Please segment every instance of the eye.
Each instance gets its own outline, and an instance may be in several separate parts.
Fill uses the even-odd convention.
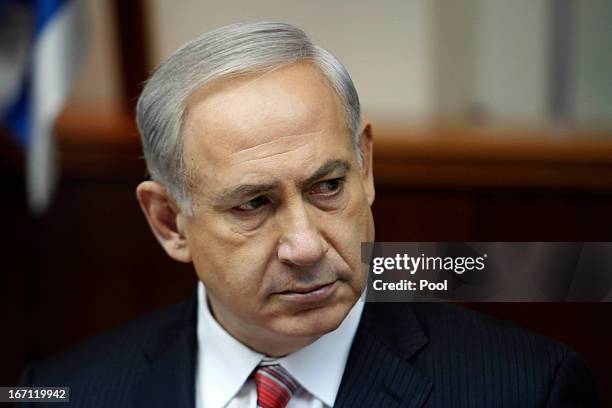
[[[242,204],[234,208],[240,211],[247,212],[255,211],[261,207],[269,203],[269,199],[267,197],[263,196],[259,196]]]
[[[333,196],[339,192],[342,189],[344,181],[342,177],[335,179],[323,181],[317,184],[311,189],[310,193],[315,195],[328,196]]]

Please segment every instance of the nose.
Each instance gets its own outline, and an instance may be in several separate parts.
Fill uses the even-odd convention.
[[[325,255],[329,248],[328,244],[321,235],[318,227],[312,220],[304,203],[300,203],[286,210],[284,216],[279,219],[279,223],[281,230],[281,235],[278,247],[278,257],[281,262],[288,264],[299,266],[306,266],[313,265]]]

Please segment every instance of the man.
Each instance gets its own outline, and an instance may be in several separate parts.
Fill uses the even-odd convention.
[[[371,208],[374,198],[371,127],[360,118],[359,99],[348,73],[334,56],[313,44],[300,29],[279,22],[230,25],[200,36],[180,49],[155,71],[139,99],[137,118],[151,180],[139,184],[136,194],[152,231],[170,258],[193,264],[200,282],[195,298],[86,343],[25,371],[23,385],[70,386],[72,406],[213,407],[251,407],[404,406],[409,407],[488,406],[597,406],[596,390],[582,359],[564,347],[504,323],[442,305],[414,304],[366,304],[359,300],[365,288],[366,274],[360,262],[360,242],[375,240]]]

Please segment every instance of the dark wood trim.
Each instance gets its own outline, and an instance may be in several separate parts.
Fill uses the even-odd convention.
[[[458,127],[453,128],[408,129],[374,129],[374,172],[377,185],[383,184],[407,187],[460,188],[523,188],[606,191],[612,191],[612,137],[608,134],[599,134],[593,131],[582,132],[576,131],[562,135],[551,129],[540,130],[511,128],[497,129]]]

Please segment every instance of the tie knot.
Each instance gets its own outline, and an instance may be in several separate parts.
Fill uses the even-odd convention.
[[[277,364],[272,365],[260,365],[251,376],[255,379],[258,399],[257,407],[266,408],[284,408],[292,396],[300,387],[299,385],[283,367]]]

